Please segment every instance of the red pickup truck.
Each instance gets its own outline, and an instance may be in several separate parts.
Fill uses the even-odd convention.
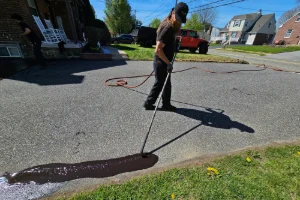
[[[188,49],[191,53],[195,53],[198,49],[198,53],[202,54],[206,54],[208,51],[209,42],[206,40],[199,38],[199,37],[196,31],[185,29],[181,29],[177,36],[177,38],[178,42],[180,37],[182,38],[181,42],[180,49]]]

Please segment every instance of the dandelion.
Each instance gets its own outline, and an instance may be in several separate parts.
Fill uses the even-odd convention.
[[[246,158],[247,162],[251,162],[251,159],[248,157]]]
[[[217,175],[219,174],[219,171],[216,169],[212,167],[208,167],[207,169],[209,172],[209,174],[213,172],[214,173]]]
[[[297,154],[300,155],[300,151],[298,151]]]
[[[175,196],[172,192],[171,198],[174,199],[175,199]]]

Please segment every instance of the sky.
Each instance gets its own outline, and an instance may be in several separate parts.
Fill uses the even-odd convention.
[[[262,14],[268,14],[275,13],[276,20],[286,11],[296,6],[296,0],[245,0],[245,1],[230,5],[220,7],[216,8],[218,15],[216,22],[213,26],[222,28],[226,25],[233,16],[243,14],[259,12],[257,11],[262,8]],[[175,4],[177,0],[128,0],[132,10],[132,12],[136,11],[137,19],[142,21],[144,26],[148,26],[151,21],[156,17],[160,19],[164,19],[171,9]],[[236,0],[178,0],[178,2],[185,2],[189,5],[190,11],[187,17],[190,17],[192,11],[197,10],[197,6],[208,4],[211,6],[215,6],[220,5],[228,2],[232,2]],[[90,0],[90,2],[93,6],[96,12],[96,15],[98,19],[104,20],[105,14],[104,15],[105,4],[105,0]],[[216,2],[218,3],[211,3]]]

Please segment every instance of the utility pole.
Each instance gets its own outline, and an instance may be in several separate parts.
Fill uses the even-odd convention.
[[[136,28],[136,9],[134,10],[135,14],[135,30]]]
[[[176,0],[175,5],[176,6],[178,1],[179,0]],[[175,8],[175,7],[174,6],[174,8]]]

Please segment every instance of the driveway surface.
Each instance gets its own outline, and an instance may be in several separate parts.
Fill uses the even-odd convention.
[[[144,110],[142,105],[155,80],[152,76],[142,87],[130,90],[120,87],[109,87],[104,85],[105,80],[112,77],[148,74],[152,71],[152,62],[132,61],[64,61],[59,63],[47,70],[29,69],[7,79],[0,81],[0,90],[1,94],[0,103],[0,127],[1,131],[0,140],[0,174],[7,172],[15,172],[38,165],[53,163],[75,163],[87,161],[110,159],[139,153],[145,135],[148,129],[153,112]],[[158,111],[145,150],[151,151],[171,141],[171,143],[156,151],[159,161],[151,170],[170,166],[191,159],[216,154],[228,153],[245,148],[266,145],[274,142],[293,141],[300,139],[300,103],[300,74],[278,72],[268,69],[260,71],[254,65],[202,63],[187,63],[183,62],[174,64],[174,70],[197,66],[207,69],[218,71],[243,70],[257,70],[226,74],[211,74],[195,69],[172,75],[173,90],[172,95],[172,104],[178,107],[177,113]],[[56,184],[9,186],[0,180],[0,194],[5,199],[31,199],[56,193],[75,191],[102,183],[120,180],[138,174],[134,172],[101,179],[82,179]],[[141,82],[144,78],[128,79],[130,85],[135,85]],[[141,174],[149,171],[144,169]]]

